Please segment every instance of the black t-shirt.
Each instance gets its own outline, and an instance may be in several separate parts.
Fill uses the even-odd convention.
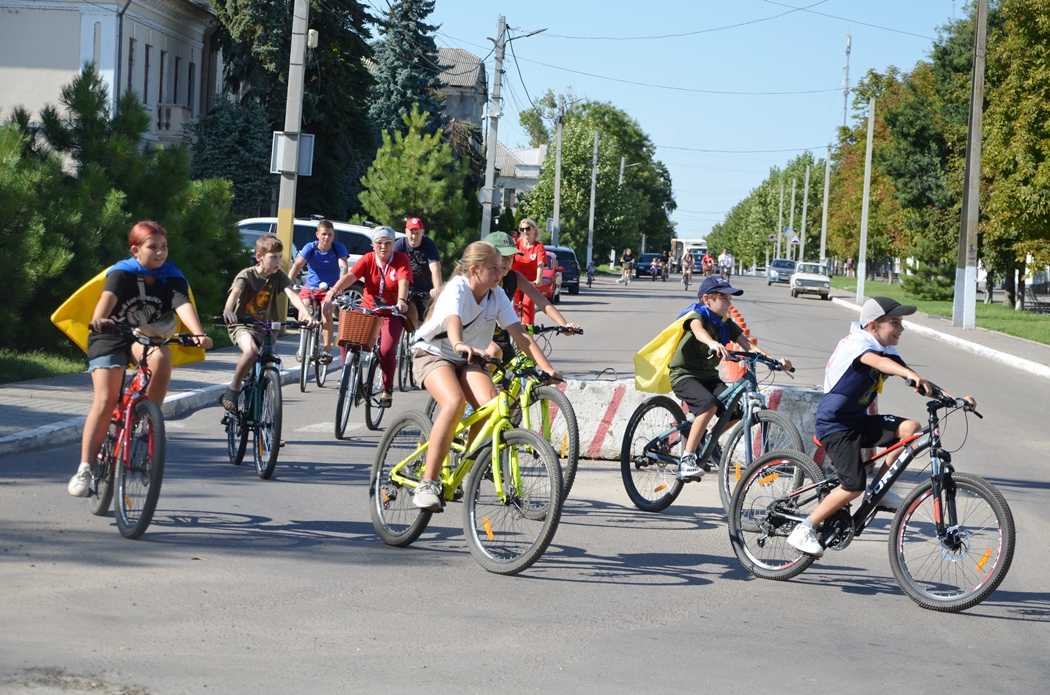
[[[633,252],[627,251],[629,252],[624,253],[621,259],[621,265],[633,264],[634,260]]]
[[[440,261],[440,255],[435,243],[425,235],[422,239],[419,247],[412,247],[407,237],[398,238],[394,245],[394,252],[403,252],[409,256],[412,272],[412,292],[429,292],[433,287],[433,281],[429,265],[433,261]]]
[[[158,279],[125,271],[118,270],[110,273],[106,278],[103,290],[116,294],[117,302],[108,318],[138,327],[174,320],[173,311],[189,301],[187,281],[183,278]],[[110,332],[98,333],[93,331],[89,334],[87,355],[88,359],[115,353],[127,353],[130,346],[128,339],[121,334]]]

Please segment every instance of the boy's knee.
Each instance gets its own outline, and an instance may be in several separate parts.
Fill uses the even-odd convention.
[[[917,421],[908,419],[903,421],[899,426],[898,433],[903,437],[909,436],[917,432],[921,429],[921,424]]]

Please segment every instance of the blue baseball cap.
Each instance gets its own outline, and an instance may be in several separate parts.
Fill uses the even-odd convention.
[[[702,297],[703,295],[713,293],[719,293],[734,296],[738,296],[743,294],[743,290],[731,286],[728,281],[720,276],[712,276],[705,279],[698,290],[698,296]]]

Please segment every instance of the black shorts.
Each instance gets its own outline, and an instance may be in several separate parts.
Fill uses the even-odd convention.
[[[693,377],[684,377],[673,383],[672,390],[677,397],[686,403],[690,412],[696,415],[707,411],[713,407],[717,407],[719,416],[723,411],[723,405],[716,397],[727,388],[726,384],[717,379],[705,382]]]
[[[850,430],[831,433],[820,439],[834,471],[838,475],[842,488],[854,492],[866,490],[866,473],[861,456],[861,449],[888,446],[898,440],[898,427],[906,419],[893,415],[867,415]]]

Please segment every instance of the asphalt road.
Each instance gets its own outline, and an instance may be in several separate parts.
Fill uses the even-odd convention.
[[[830,553],[793,582],[752,580],[739,566],[729,546],[716,490],[710,481],[690,486],[669,511],[651,516],[631,507],[613,462],[584,462],[552,547],[534,567],[516,579],[488,574],[473,562],[464,543],[459,505],[452,505],[410,549],[393,549],[378,542],[368,517],[365,486],[377,435],[364,429],[361,412],[352,416],[353,440],[338,443],[331,436],[335,390],[285,388],[286,439],[275,481],[258,480],[249,466],[233,467],[226,460],[217,407],[168,424],[168,462],[161,501],[152,527],[141,541],[124,541],[109,518],[91,517],[84,502],[65,495],[65,480],[77,463],[75,446],[0,459],[0,692],[252,693],[315,692],[609,692],[811,692],[1045,692],[1050,669],[1050,564],[1047,560],[1050,484],[1044,462],[1049,443],[1050,384],[906,332],[901,351],[923,374],[953,390],[977,394],[986,419],[950,422],[944,443],[965,446],[955,457],[957,468],[985,476],[999,485],[1012,506],[1019,534],[1012,572],[989,601],[961,615],[920,610],[897,587],[887,562],[886,518],[841,553]],[[587,329],[584,338],[556,338],[556,364],[567,372],[583,374],[608,368],[628,374],[633,352],[668,322],[689,297],[677,283],[642,280],[625,289],[609,281],[564,303],[563,310]],[[743,277],[746,294],[735,302],[765,349],[791,357],[800,368],[797,383],[819,383],[826,357],[847,328],[850,312],[829,302],[789,298],[786,289]],[[882,411],[922,416],[922,401],[897,381],[884,393]],[[421,406],[421,394],[397,394],[395,410]]]

